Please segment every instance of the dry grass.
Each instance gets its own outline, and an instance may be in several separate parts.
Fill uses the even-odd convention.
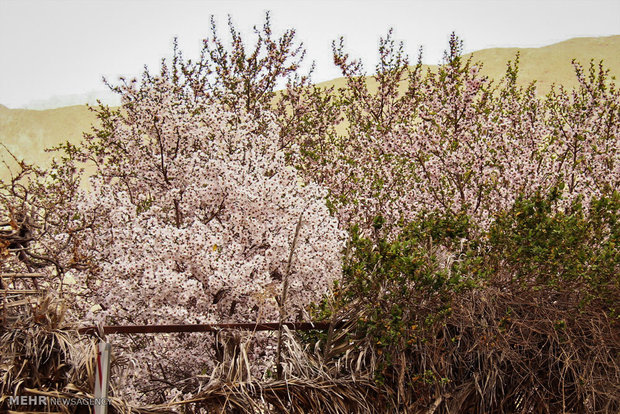
[[[154,406],[138,407],[111,396],[111,413],[196,412],[242,414],[275,413],[437,413],[552,413],[561,412],[614,413],[620,411],[620,328],[592,303],[578,312],[572,293],[547,290],[523,291],[511,285],[487,287],[459,294],[447,319],[428,327],[411,347],[403,348],[395,344],[379,353],[370,340],[357,332],[357,321],[365,316],[354,302],[334,320],[344,324],[342,328],[332,329],[316,344],[303,344],[286,326],[283,331],[282,380],[271,377],[256,378],[249,354],[255,337],[253,333],[228,332],[218,335],[222,358],[210,374],[187,379],[184,391],[193,397]],[[0,348],[0,410],[7,410],[10,395],[93,398],[95,338],[81,336],[64,321],[64,309],[60,301],[47,297],[18,309],[13,307],[14,322],[1,327]],[[423,317],[428,310],[423,303],[412,303],[415,313]],[[374,381],[378,373],[384,377],[384,386]],[[63,413],[75,412],[72,407],[57,407]],[[392,364],[385,364],[388,353]],[[17,407],[28,411],[34,407]]]
[[[220,364],[210,376],[200,377],[203,381],[192,399],[170,403],[169,407],[182,407],[185,411],[196,412],[203,408],[206,412],[251,414],[258,413],[319,413],[336,414],[359,413],[383,413],[387,394],[377,386],[372,377],[368,375],[371,371],[359,368],[351,370],[352,343],[340,358],[326,360],[324,353],[317,348],[313,350],[301,345],[292,332],[285,327],[283,334],[283,342],[285,349],[282,356],[283,376],[281,380],[252,378],[247,353],[248,345],[252,338],[248,337],[243,341],[226,341],[227,344],[235,343],[235,349],[225,353],[229,357]]]
[[[385,412],[484,413],[620,413],[620,326],[594,303],[580,309],[573,292],[560,292],[547,289],[523,291],[517,287],[505,285],[473,290],[456,296],[449,315],[421,331],[411,347],[400,347],[395,344],[382,352],[391,355],[393,363],[389,366],[383,358],[385,382],[397,395],[398,404]],[[420,328],[424,325],[424,316],[430,312],[421,304],[414,307],[414,312],[420,315]]]
[[[243,413],[378,413],[383,411],[376,402],[383,401],[382,392],[367,373],[366,366],[352,360],[353,343],[339,344],[352,329],[352,324],[332,335],[331,353],[302,346],[291,331],[284,327],[282,356],[283,376],[282,380],[255,378],[248,354],[254,337],[253,333],[228,332],[218,336],[223,356],[210,375],[188,378],[185,382],[194,386],[192,399],[154,406],[135,406],[119,398],[110,397],[112,413],[193,412]],[[19,308],[11,308],[11,322],[0,327],[0,410],[43,411],[53,408],[64,413],[77,412],[76,407],[64,406],[51,407],[41,406],[9,407],[9,397],[27,395],[62,398],[93,398],[94,366],[97,338],[82,336],[64,319],[65,309],[61,301],[48,296],[40,299],[33,298]]]
[[[79,412],[79,406],[27,406],[9,407],[10,396],[38,396],[62,398],[94,398],[92,392],[94,384],[95,364],[94,366],[97,338],[79,335],[72,325],[65,322],[65,308],[60,300],[47,296],[42,298],[33,298],[25,300],[23,306],[7,309],[11,313],[8,324],[0,326],[0,411],[5,412],[10,408],[14,410],[35,412],[40,411],[44,412],[53,409],[63,413]],[[148,407],[136,408],[118,398],[110,397],[111,413],[152,412],[162,412]]]

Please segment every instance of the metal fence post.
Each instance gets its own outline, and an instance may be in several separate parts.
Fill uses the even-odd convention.
[[[94,411],[95,414],[107,414],[108,410],[108,402],[107,398],[108,396],[109,382],[110,360],[111,344],[101,341],[100,341],[97,347],[97,355],[95,371],[95,379],[94,394],[95,398]]]

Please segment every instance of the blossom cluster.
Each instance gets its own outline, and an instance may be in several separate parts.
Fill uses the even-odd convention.
[[[131,81],[112,88],[122,96],[122,108],[96,108],[99,123],[80,145],[63,144],[64,158],[46,171],[22,164],[23,173],[10,183],[0,183],[0,201],[13,233],[29,233],[13,260],[2,260],[2,270],[50,269],[49,284],[73,299],[75,319],[84,324],[146,324],[307,321],[307,305],[324,297],[340,275],[346,230],[357,224],[364,235],[396,235],[399,226],[425,212],[464,213],[482,228],[488,228],[497,213],[511,207],[517,198],[564,185],[567,204],[579,197],[588,200],[620,185],[620,93],[601,66],[591,65],[589,73],[575,65],[579,86],[571,91],[556,87],[546,98],[537,97],[535,86],[518,87],[518,62],[508,64],[506,76],[495,84],[480,74],[480,65],[462,58],[458,39],[453,37],[443,65],[423,73],[421,64],[414,66],[390,37],[380,40],[380,61],[373,76],[365,77],[361,63],[350,59],[341,45],[334,44],[334,59],[345,77],[345,87],[327,89],[311,84],[308,77],[295,77],[302,51],[294,46],[294,31],[274,40],[267,20],[254,51],[247,52],[239,35],[231,25],[232,49],[229,54],[215,35],[197,62],[184,61],[176,50],[172,63],[155,75],[145,72],[142,82]],[[114,348],[137,362],[117,384],[131,397],[143,396],[145,401],[166,400],[183,394],[181,381],[211,369],[218,358],[215,339],[205,335],[162,335],[116,340]],[[253,357],[261,374],[274,364],[274,338],[256,336]],[[78,163],[87,162],[92,173],[88,190],[80,188]],[[287,88],[275,95],[274,88],[287,75]]]
[[[78,210],[84,215],[98,215],[97,223],[83,240],[80,247],[94,265],[85,271],[75,270],[69,272],[80,286],[87,286],[82,323],[145,324],[252,322],[276,322],[282,314],[287,321],[307,319],[306,306],[328,292],[332,283],[340,277],[344,234],[325,203],[326,190],[316,184],[303,182],[296,170],[285,163],[285,154],[278,149],[277,128],[269,114],[259,121],[242,112],[233,113],[214,102],[180,100],[167,76],[160,76],[141,86],[128,86],[124,97],[127,114],[118,113],[108,119],[110,135],[92,137],[91,142],[103,150],[90,149],[99,169],[91,180],[91,190],[82,194]],[[148,340],[132,351],[132,356],[141,362],[133,376],[149,378],[155,366],[165,361],[167,375],[181,379],[213,366],[212,339],[188,338],[185,344],[174,338],[158,336]],[[285,303],[281,303],[285,278],[288,285]]]
[[[557,87],[545,98],[537,97],[535,84],[524,87],[518,85],[518,60],[508,64],[506,76],[495,84],[480,73],[481,65],[461,56],[458,39],[453,37],[443,65],[423,73],[421,64],[411,68],[402,52],[389,37],[381,42],[381,61],[374,76],[364,78],[360,62],[349,59],[340,46],[334,48],[335,60],[342,70],[347,86],[325,92],[334,103],[331,109],[339,114],[343,122],[322,125],[328,133],[320,135],[310,130],[300,139],[304,155],[298,162],[309,178],[328,187],[340,221],[343,225],[358,224],[366,234],[372,234],[376,216],[381,216],[388,227],[413,220],[422,211],[438,211],[468,214],[481,228],[488,228],[497,213],[513,205],[518,196],[526,196],[558,186],[564,186],[564,206],[579,196],[586,203],[606,190],[620,187],[620,124],[619,120],[620,92],[602,68],[591,65],[589,75],[575,63],[578,87],[571,91]],[[311,89],[306,94],[308,101],[316,103]]]

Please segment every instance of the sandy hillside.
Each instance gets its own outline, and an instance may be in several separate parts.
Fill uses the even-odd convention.
[[[612,75],[618,77],[620,73],[620,35],[615,36],[592,38],[576,38],[544,47],[536,48],[497,48],[481,50],[473,53],[474,60],[483,62],[483,73],[491,78],[499,80],[505,72],[507,60],[513,60],[517,52],[520,52],[520,82],[525,85],[536,79],[540,95],[547,93],[552,83],[557,83],[572,88],[576,83],[571,60],[575,58],[587,67],[591,59],[602,60]],[[94,114],[88,110],[86,106],[74,106],[45,110],[10,109],[0,104],[0,142],[19,157],[43,166],[49,162],[52,155],[43,150],[64,141],[79,142],[84,131],[88,131],[96,120]],[[320,84],[327,86],[343,86],[344,80],[340,78]],[[0,166],[0,178],[7,178],[8,172],[5,166]]]

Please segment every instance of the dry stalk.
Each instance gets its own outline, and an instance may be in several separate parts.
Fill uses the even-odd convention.
[[[282,325],[286,317],[286,301],[289,282],[289,277],[293,256],[302,222],[303,212],[302,212],[299,217],[296,227],[288,258],[286,271],[284,277],[282,295],[280,303],[280,315],[278,333],[278,339],[276,359],[277,369],[277,378],[281,380],[282,374],[281,358],[282,344]]]

